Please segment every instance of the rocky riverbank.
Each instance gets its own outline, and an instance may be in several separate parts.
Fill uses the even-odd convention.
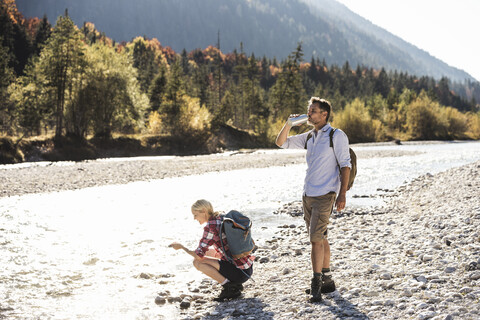
[[[34,193],[42,193],[67,190],[72,190],[105,185],[124,184],[137,181],[143,181],[199,174],[215,171],[225,171],[246,168],[264,168],[272,166],[283,166],[293,164],[305,163],[305,154],[302,150],[291,152],[284,150],[279,151],[266,149],[252,150],[254,149],[216,154],[193,156],[163,156],[90,160],[75,162],[71,161],[26,163],[14,165],[0,165],[0,197],[13,196]],[[415,154],[415,152],[404,150],[389,150],[365,151],[357,151],[358,158],[392,157]]]
[[[385,207],[366,210],[346,210],[332,216],[329,236],[332,250],[332,268],[338,291],[324,295],[324,302],[311,304],[305,291],[309,286],[311,275],[309,251],[310,247],[301,216],[296,224],[278,227],[277,235],[268,241],[257,253],[258,259],[255,265],[254,280],[246,283],[243,298],[223,303],[211,302],[212,298],[219,293],[220,286],[207,279],[191,283],[182,296],[171,296],[168,290],[169,279],[160,281],[159,296],[154,300],[158,304],[174,304],[180,309],[180,319],[403,319],[480,319],[480,161],[434,175],[426,174],[395,191]],[[300,203],[291,203],[278,210],[277,214],[296,214],[300,211]]]

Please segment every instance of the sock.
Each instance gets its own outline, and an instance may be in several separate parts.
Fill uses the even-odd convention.
[[[332,273],[331,274],[330,268],[323,268],[322,271],[323,275],[326,276],[331,277]]]
[[[229,281],[230,283],[229,279],[226,278],[221,284],[222,286],[228,283]]]
[[[314,271],[313,276],[317,278],[321,278],[322,277],[322,273],[319,273],[315,272]]]

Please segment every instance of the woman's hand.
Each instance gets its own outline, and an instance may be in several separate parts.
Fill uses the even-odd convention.
[[[173,243],[172,243],[167,247],[170,247],[176,250],[183,249],[183,245],[179,243],[175,242]]]

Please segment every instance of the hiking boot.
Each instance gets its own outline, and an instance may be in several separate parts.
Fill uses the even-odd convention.
[[[321,294],[322,282],[320,278],[318,277],[313,277],[311,283],[311,287],[310,292],[312,296],[310,300],[312,302],[321,302],[322,300]]]
[[[240,296],[243,289],[243,285],[239,283],[235,283],[229,282],[227,284],[223,285],[223,288],[219,296],[213,299],[215,301],[222,302],[228,299],[234,299],[239,297]]]
[[[330,293],[335,291],[336,289],[335,284],[333,280],[331,275],[322,275],[322,281],[323,283],[321,289],[321,293]]]

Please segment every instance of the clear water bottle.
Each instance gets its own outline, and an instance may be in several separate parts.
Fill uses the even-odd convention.
[[[287,121],[288,121],[289,125],[294,126],[300,125],[307,122],[308,118],[308,116],[307,114],[303,114],[293,118],[289,118]]]

